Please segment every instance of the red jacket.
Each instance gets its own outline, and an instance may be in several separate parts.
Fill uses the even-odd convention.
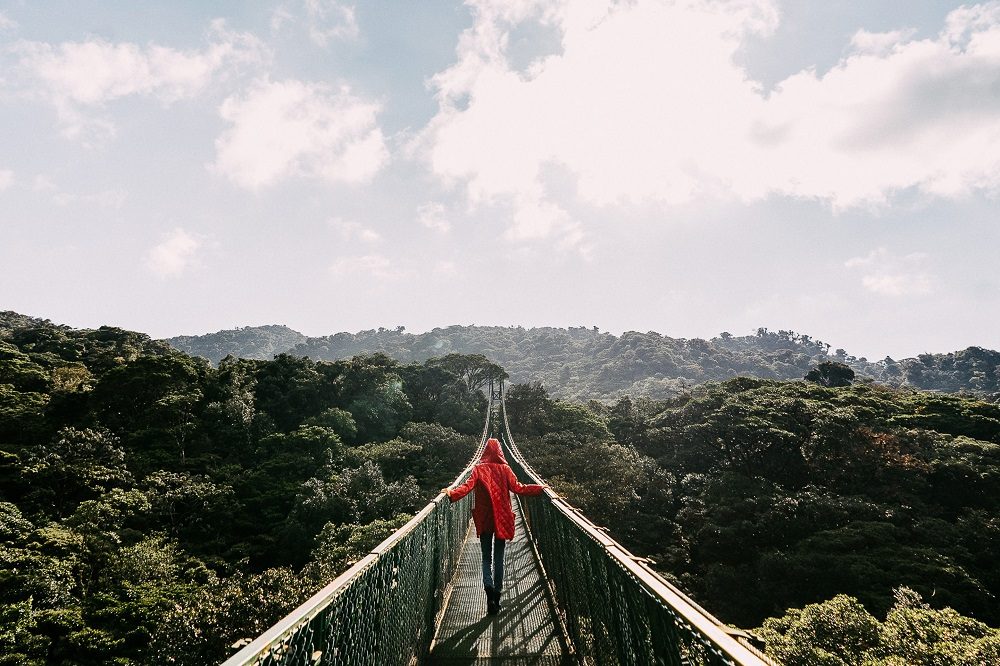
[[[475,501],[473,509],[473,517],[476,528],[477,536],[487,533],[495,533],[497,538],[507,540],[512,539],[514,535],[514,515],[511,508],[510,491],[525,495],[540,495],[545,488],[540,485],[520,483],[507,463],[497,440],[492,438],[487,441],[486,446],[479,463],[475,466],[469,479],[461,485],[448,491],[449,499],[454,502],[459,500],[475,488]]]

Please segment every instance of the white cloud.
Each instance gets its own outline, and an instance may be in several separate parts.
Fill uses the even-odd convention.
[[[22,40],[10,47],[18,61],[19,82],[24,93],[50,104],[57,112],[64,134],[71,138],[104,138],[114,133],[114,126],[110,119],[93,114],[115,100],[132,96],[150,96],[166,104],[191,97],[205,90],[220,73],[242,65],[261,63],[266,57],[266,50],[257,38],[248,34],[229,31],[222,20],[212,23],[209,46],[201,50],[182,51],[154,44],[145,46],[124,42],[114,43],[99,39],[55,44]]]
[[[881,56],[888,54],[893,48],[909,40],[916,31],[912,29],[873,33],[863,29],[855,33],[851,40],[851,48],[854,54],[871,54]]]
[[[62,191],[58,185],[46,174],[36,174],[31,181],[30,188],[32,192],[50,194],[52,202],[61,207],[84,205],[92,205],[104,208],[118,209],[123,206],[128,197],[128,192],[121,188],[113,188],[91,193],[77,193]]]
[[[946,18],[944,34],[950,42],[957,44],[970,41],[976,37],[977,33],[989,32],[996,29],[997,24],[1000,23],[1000,3],[993,1],[972,5],[964,5],[950,12]]]
[[[45,174],[37,174],[32,181],[32,191],[37,192],[48,192],[57,191],[58,188],[54,182]]]
[[[458,268],[455,262],[447,260],[437,261],[433,270],[436,275],[443,277],[455,277],[458,273]]]
[[[255,189],[295,175],[333,182],[359,183],[369,180],[387,161],[388,153],[382,133],[376,122],[380,104],[355,95],[345,86],[335,90],[327,85],[293,80],[277,82],[259,80],[245,94],[226,98],[220,109],[220,116],[232,125],[216,141],[216,160],[211,167],[241,187]]]
[[[287,24],[293,22],[294,16],[287,6],[283,5],[280,5],[273,11],[270,22],[270,29],[275,32],[279,31]]]
[[[279,32],[287,26],[302,26],[312,42],[318,46],[325,48],[332,40],[353,40],[361,36],[356,16],[355,6],[334,0],[303,0],[300,12],[295,11],[287,4],[280,5],[272,12],[270,27],[273,32]]]
[[[365,228],[358,231],[358,238],[363,241],[370,243],[380,242],[381,237],[376,231],[369,229]]]
[[[202,241],[199,237],[188,232],[181,228],[177,228],[165,237],[163,241],[151,249],[146,256],[146,265],[148,269],[161,278],[177,277],[183,274],[193,260],[197,251],[202,246]]]
[[[1000,1],[954,11],[937,37],[915,41],[910,31],[856,34],[844,58],[827,73],[803,70],[766,92],[734,59],[749,35],[765,36],[778,25],[777,3],[770,0],[637,0],[627,3],[604,0],[556,0],[513,3],[473,0],[474,25],[460,37],[457,63],[432,78],[440,110],[413,145],[444,184],[462,184],[471,206],[507,203],[515,207],[509,238],[558,238],[580,232],[570,221],[573,205],[678,205],[705,198],[751,202],[777,195],[821,200],[836,208],[884,204],[904,190],[948,198],[1000,186]],[[562,48],[518,72],[507,57],[510,34],[519,24],[534,21],[559,27]],[[549,193],[543,175],[553,164],[576,182],[569,197]]]
[[[890,274],[881,273],[864,276],[862,282],[866,289],[875,293],[890,296],[897,296],[927,294],[933,292],[933,283],[930,277],[924,274]]]
[[[111,189],[89,194],[76,194],[65,192],[59,192],[52,198],[58,206],[68,206],[82,204],[90,204],[105,208],[121,208],[127,198],[127,192],[122,189]],[[39,192],[46,187],[54,187],[50,181],[40,181],[36,179],[35,186]]]
[[[10,170],[6,169],[0,169],[0,192],[1,192],[9,188],[14,182],[14,172]]]
[[[544,238],[552,235],[554,231],[561,230],[573,224],[568,215],[563,209],[549,202],[529,196],[515,205],[512,222],[506,233],[507,238],[514,240],[528,240],[538,238]]]
[[[355,39],[360,35],[354,7],[334,0],[305,0],[305,6],[308,22],[308,29],[311,40],[318,45],[325,47],[331,39]]]
[[[344,241],[350,241],[356,239],[368,243],[376,243],[382,240],[380,235],[375,231],[354,220],[345,220],[341,218],[332,218],[329,222],[330,226],[339,231],[341,236]]]
[[[15,29],[18,27],[18,23],[12,19],[8,17],[4,12],[0,12],[0,31],[6,31]]]
[[[451,228],[451,224],[447,218],[445,205],[434,202],[427,202],[419,206],[417,212],[417,218],[419,223],[423,226],[439,233],[448,233]]]
[[[360,276],[380,280],[392,280],[403,276],[405,272],[384,256],[379,254],[368,254],[370,255],[343,257],[339,258],[331,265],[330,270],[333,275],[340,277]]]
[[[849,269],[855,269],[862,274],[861,279],[864,288],[879,295],[895,297],[929,294],[936,290],[938,279],[924,270],[923,266],[929,257],[923,253],[913,253],[902,256],[897,256],[891,253],[885,248],[878,248],[865,256],[849,259],[844,265]]]

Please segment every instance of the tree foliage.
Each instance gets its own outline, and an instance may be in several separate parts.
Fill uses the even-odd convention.
[[[280,354],[272,360],[227,357],[214,367],[137,333],[111,328],[77,330],[0,312],[0,664],[219,663],[241,639],[252,638],[384,538],[463,467],[474,448],[486,403],[482,388],[506,373],[496,363],[509,358],[511,377],[532,380],[509,388],[507,407],[521,449],[556,489],[725,621],[760,629],[772,651],[793,663],[955,664],[996,662],[1000,582],[1000,407],[976,397],[919,391],[907,386],[989,391],[996,381],[994,354],[983,350],[872,364],[836,351],[833,356],[857,376],[844,386],[848,372],[833,364],[814,381],[790,381],[831,360],[826,344],[786,331],[680,342],[651,333],[610,336],[591,329],[442,329],[419,336],[384,330],[308,341],[310,355]],[[553,400],[539,379],[568,396],[623,397],[606,402]],[[868,381],[872,378],[906,386],[897,389]]]
[[[950,608],[934,609],[924,602],[918,593],[906,587],[895,589],[895,602],[882,622],[872,616],[856,598],[840,594],[827,601],[808,605],[801,609],[791,609],[781,617],[769,618],[756,632],[766,643],[767,652],[786,666],[975,666],[997,663],[1000,658],[1000,631],[974,619],[963,616]]]
[[[839,387],[848,386],[854,381],[856,374],[850,367],[845,364],[834,361],[823,361],[805,375],[805,379],[819,384],[826,387]]]
[[[980,400],[865,384],[829,388],[815,383],[739,378],[697,387],[667,402],[624,399],[612,404],[570,404],[550,399],[538,385],[513,386],[507,400],[516,439],[535,469],[591,519],[606,527],[629,548],[658,562],[656,567],[723,620],[748,628],[792,608],[847,594],[881,617],[894,605],[893,589],[905,585],[926,596],[937,608],[948,606],[988,624],[1000,623],[996,602],[1000,586],[1000,407]]]
[[[379,353],[330,363],[284,354],[270,360],[224,358],[216,368],[142,335],[118,329],[77,330],[0,312],[0,664],[219,664],[240,640],[256,636],[393,531],[465,466],[474,450],[486,403],[482,383],[501,370],[481,357],[448,356],[437,362],[402,364]]]

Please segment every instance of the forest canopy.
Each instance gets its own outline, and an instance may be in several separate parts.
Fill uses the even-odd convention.
[[[512,386],[506,402],[515,439],[532,466],[561,494],[635,553],[654,559],[656,568],[723,621],[745,628],[759,627],[770,651],[790,665],[837,664],[984,664],[1000,647],[1000,613],[1000,406],[975,399],[866,384],[830,387],[815,383],[740,378],[699,386],[670,401],[620,399],[617,403],[572,403],[551,399],[539,384]],[[871,634],[868,638],[850,628],[861,608]],[[922,636],[893,637],[902,623]],[[937,623],[948,621],[944,633],[932,634]],[[898,589],[910,590],[901,606]],[[911,637],[910,653],[899,651]]]
[[[198,664],[218,662],[244,640],[257,635],[399,527],[465,465],[474,449],[486,402],[481,389],[507,372],[485,355],[443,352],[422,361],[400,361],[380,352],[325,362],[287,353],[268,360],[225,357],[215,366],[138,333],[107,327],[79,330],[9,313],[0,318],[0,664]],[[977,398],[865,382],[851,365],[825,357],[793,381],[743,376],[689,386],[666,400],[632,396],[583,402],[553,398],[540,382],[512,384],[506,397],[510,423],[522,452],[555,489],[725,622],[755,630],[785,664],[988,664],[998,652],[1000,615],[1000,405]]]
[[[474,452],[486,403],[480,387],[504,371],[482,358],[450,356],[425,363],[402,364],[378,353],[330,363],[282,354],[271,360],[225,358],[215,367],[138,333],[108,327],[81,331],[26,317],[0,319],[0,664],[205,664],[221,662],[239,641],[256,636],[394,531],[460,472]]]

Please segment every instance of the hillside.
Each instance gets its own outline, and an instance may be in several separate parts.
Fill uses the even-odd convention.
[[[214,365],[230,354],[243,358],[259,360],[270,360],[276,355],[287,351],[307,340],[307,336],[282,325],[266,325],[225,330],[210,334],[191,336],[176,336],[166,340],[171,346],[190,355],[206,358]]]
[[[672,396],[694,384],[743,376],[781,380],[800,379],[815,365],[828,359],[848,364],[859,376],[890,385],[948,392],[973,392],[984,396],[1000,392],[1000,352],[977,347],[946,354],[926,354],[898,361],[888,358],[875,362],[853,356],[811,337],[784,330],[776,332],[760,329],[753,335],[737,336],[725,332],[710,340],[673,338],[654,332],[627,332],[619,336],[586,327],[538,328],[455,325],[418,334],[407,333],[402,327],[308,338],[283,327],[246,328],[199,336],[166,339],[173,346],[216,363],[227,354],[251,358],[268,358],[267,349],[323,360],[337,360],[379,351],[403,362],[418,362],[450,353],[481,354],[506,368],[513,382],[541,382],[554,396],[571,399],[612,399],[625,395],[659,398]],[[282,350],[279,340],[298,341]],[[282,329],[286,337],[278,336],[275,330]]]

